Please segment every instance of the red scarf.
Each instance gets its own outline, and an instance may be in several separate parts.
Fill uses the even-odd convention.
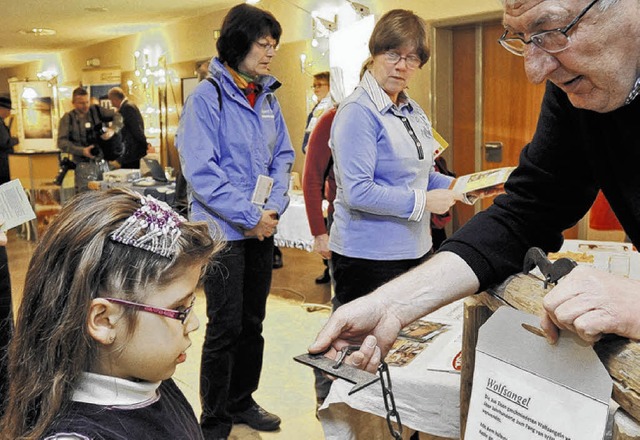
[[[261,86],[256,84],[253,82],[249,82],[245,88],[243,90],[244,93],[249,102],[252,107],[252,109],[255,105],[256,99],[261,90]]]

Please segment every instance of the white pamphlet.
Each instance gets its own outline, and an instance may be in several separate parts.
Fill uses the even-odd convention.
[[[4,219],[4,223],[1,230],[5,231],[28,221],[35,219],[36,216],[21,184],[19,179],[15,179],[0,185],[0,218]]]
[[[259,175],[252,195],[251,202],[259,207],[263,207],[267,202],[272,190],[274,180],[270,177],[263,175]]]

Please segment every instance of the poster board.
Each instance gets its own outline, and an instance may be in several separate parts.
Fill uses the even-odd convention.
[[[58,109],[57,86],[55,81],[14,81],[9,83],[12,103],[17,122],[17,132],[19,140],[19,151],[49,151],[57,149],[57,133],[59,116]]]

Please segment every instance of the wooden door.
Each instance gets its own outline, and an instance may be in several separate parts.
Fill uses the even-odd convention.
[[[527,80],[523,66],[524,59],[509,53],[496,42],[504,30],[499,21],[454,28],[453,33],[453,170],[459,175],[482,170],[517,165],[521,150],[531,139],[535,131],[544,90],[544,84],[534,85]],[[475,212],[475,207],[457,206],[457,227],[462,226]],[[487,161],[486,144],[497,143],[502,144],[501,159],[497,161]],[[566,238],[577,238],[577,227],[565,233]],[[486,209],[492,203],[492,199],[484,199],[479,209]],[[479,74],[481,80],[476,82]],[[481,130],[474,129],[479,125]]]

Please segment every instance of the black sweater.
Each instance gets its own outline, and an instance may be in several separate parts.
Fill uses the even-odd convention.
[[[574,108],[565,93],[551,83],[547,84],[537,127],[532,141],[521,152],[519,165],[505,185],[506,194],[497,197],[491,207],[475,216],[442,246],[441,251],[453,251],[467,262],[480,280],[480,289],[502,281],[511,274],[521,271],[525,251],[535,245],[546,251],[557,251],[563,242],[562,231],[576,224],[590,208],[597,194],[598,189],[602,189],[618,219],[636,247],[640,244],[640,174],[637,169],[640,164],[640,133],[637,128],[640,117],[640,99],[609,113],[599,113]]]

